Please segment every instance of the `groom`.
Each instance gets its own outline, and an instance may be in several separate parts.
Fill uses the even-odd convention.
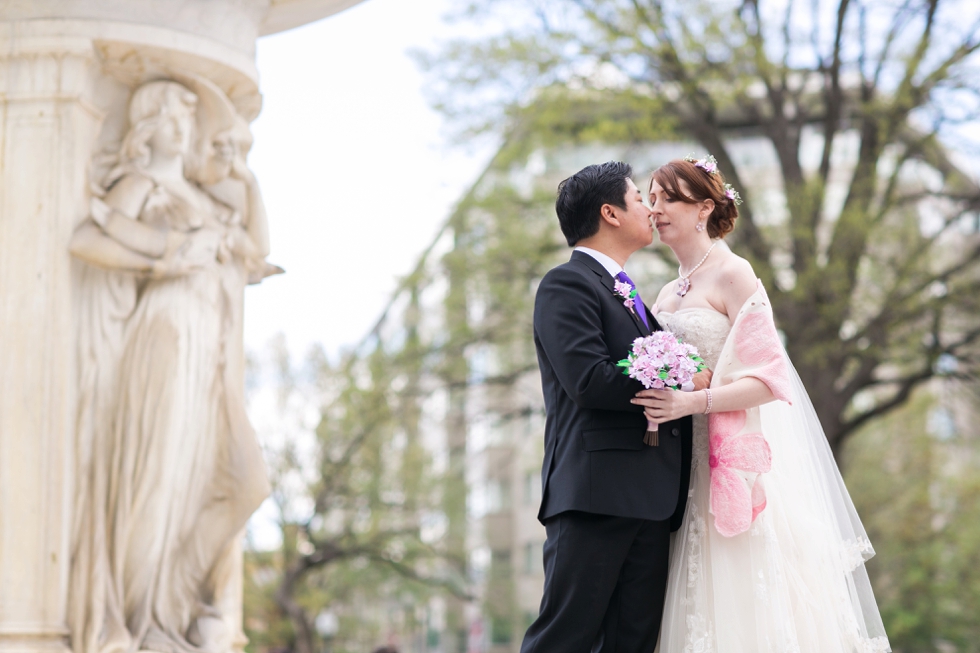
[[[542,504],[537,518],[546,526],[547,538],[544,548],[545,582],[539,617],[526,631],[521,653],[652,653],[658,637],[666,589],[670,530],[680,526],[686,501],[691,452],[692,423],[690,417],[659,425],[659,445],[644,445],[646,420],[640,407],[630,403],[642,384],[624,375],[614,362],[626,357],[634,339],[661,328],[637,294],[631,308],[614,289],[616,280],[633,285],[623,268],[632,253],[652,243],[651,213],[632,179],[629,164],[610,162],[585,168],[559,184],[556,210],[562,231],[573,251],[569,262],[550,270],[539,284],[534,309],[534,337],[541,375],[546,411]],[[695,378],[698,389],[707,385],[707,376]]]

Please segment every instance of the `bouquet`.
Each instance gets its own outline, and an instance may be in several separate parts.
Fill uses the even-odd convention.
[[[623,368],[623,374],[637,380],[647,389],[666,389],[679,390],[686,384],[691,384],[694,375],[704,369],[705,365],[696,348],[692,345],[681,342],[674,334],[668,331],[657,331],[648,336],[634,339],[632,350],[627,358],[619,361],[616,366]],[[651,446],[658,445],[658,423],[648,421],[648,431],[644,441]]]

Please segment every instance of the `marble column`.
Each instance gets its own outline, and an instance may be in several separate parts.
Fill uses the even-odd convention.
[[[61,42],[56,50],[31,40],[11,39],[0,49],[0,194],[0,472],[0,651],[63,650],[66,637],[65,612],[70,506],[74,401],[74,358],[70,260],[65,249],[80,212],[92,142],[103,117],[91,98],[94,51],[83,42]]]
[[[94,172],[108,143],[117,146],[125,128],[127,103],[135,86],[175,71],[209,80],[226,95],[240,116],[250,122],[262,105],[254,61],[255,41],[260,35],[288,29],[338,12],[359,0],[6,0],[0,3],[0,652],[67,651],[71,646],[66,620],[75,487],[76,355],[77,313],[74,290],[79,262],[73,262],[68,247],[74,230],[89,214]]]

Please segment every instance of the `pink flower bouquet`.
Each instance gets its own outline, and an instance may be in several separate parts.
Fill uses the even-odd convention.
[[[657,331],[648,336],[634,339],[632,350],[627,358],[619,361],[617,366],[622,368],[625,375],[637,380],[647,389],[665,389],[680,390],[682,386],[691,382],[695,374],[703,370],[705,365],[696,348],[692,345],[681,342],[674,334],[668,331]],[[647,444],[656,445],[658,424],[653,422],[648,422]]]

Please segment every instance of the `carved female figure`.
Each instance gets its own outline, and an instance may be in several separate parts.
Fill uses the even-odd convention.
[[[218,609],[232,568],[230,555],[236,535],[269,491],[259,446],[245,415],[240,364],[241,293],[250,270],[262,268],[268,249],[265,222],[252,176],[230,151],[224,170],[244,182],[251,209],[246,220],[189,178],[200,109],[229,112],[224,122],[230,129],[234,116],[219,91],[199,80],[195,93],[174,81],[152,81],[136,89],[130,102],[130,130],[122,144],[119,164],[108,176],[104,201],[93,200],[92,218],[77,229],[70,248],[75,256],[113,276],[89,275],[89,286],[113,278],[122,289],[115,303],[98,299],[99,307],[82,313],[98,324],[98,309],[113,308],[115,329],[92,329],[82,339],[83,348],[108,351],[98,363],[116,368],[92,395],[97,399],[79,433],[83,455],[79,481],[79,504],[72,563],[71,623],[75,653],[229,651],[234,627]],[[105,296],[91,287],[85,298]],[[209,140],[215,133],[198,134]]]

